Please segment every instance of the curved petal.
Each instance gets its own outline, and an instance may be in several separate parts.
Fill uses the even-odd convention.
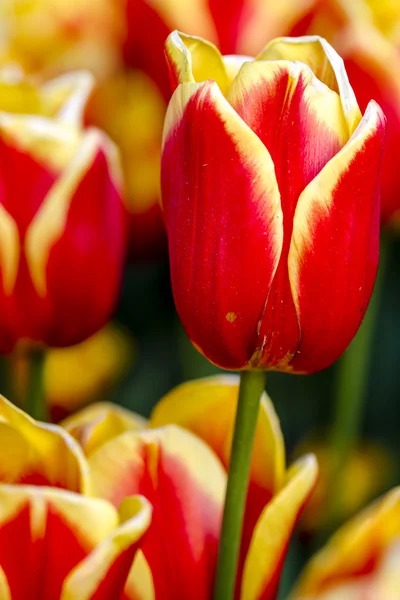
[[[26,238],[26,256],[32,280],[43,305],[42,321],[37,335],[51,346],[64,346],[78,343],[102,327],[112,311],[119,287],[124,251],[125,213],[121,198],[121,176],[116,148],[107,137],[97,130],[88,130],[77,153],[53,186],[28,230]]]
[[[165,47],[167,61],[170,72],[172,87],[173,91],[181,83],[187,83],[200,82],[212,79],[217,83],[223,93],[226,94],[229,86],[229,80],[225,65],[221,54],[217,48],[209,42],[201,38],[186,35],[177,31],[173,31],[167,39]]]
[[[286,485],[282,489],[264,509],[255,528],[245,563],[241,591],[241,600],[271,600],[275,599],[285,555],[292,532],[304,506],[316,483],[318,471],[317,463],[314,455],[308,455],[294,464],[288,472]]]
[[[257,328],[279,259],[282,245],[282,209],[271,156],[261,141],[242,120],[224,98],[215,83],[206,82],[202,84],[181,84],[175,92],[168,108],[164,132],[162,163],[162,181],[163,205],[169,241],[172,286],[179,315],[190,338],[211,361],[225,368],[238,369],[247,365],[256,347]]]
[[[36,485],[47,485],[64,488],[73,491],[88,493],[90,489],[88,466],[80,448],[74,439],[60,427],[54,425],[37,422],[0,395],[0,454],[2,458],[0,469],[0,481],[6,483],[28,483]]]
[[[319,36],[305,36],[296,38],[285,37],[272,40],[258,56],[256,60],[280,60],[299,61],[308,65],[317,78],[339,94],[348,127],[348,134],[351,135],[355,130],[361,119],[361,113],[355,96],[347,75],[342,59],[332,46],[323,38]]]
[[[126,431],[136,431],[145,429],[147,426],[147,421],[141,416],[113,403],[102,402],[91,405],[74,414],[59,424],[73,437],[77,440],[87,456],[90,455],[101,446],[113,438]]]
[[[125,522],[115,529],[111,534],[92,550],[88,556],[70,572],[63,584],[60,600],[107,600],[121,598],[134,559],[139,546],[143,543],[142,537],[149,527],[151,520],[151,506],[145,498],[138,496],[126,498],[122,507]]]
[[[339,583],[350,581],[353,577],[372,571],[393,543],[400,535],[400,488],[395,488],[341,528],[331,539],[323,549],[312,559],[302,574],[292,596],[293,600],[313,600]]]
[[[385,119],[378,106],[371,102],[358,128],[344,148],[329,162],[301,194],[295,211],[293,233],[288,261],[290,282],[300,324],[301,338],[298,350],[290,365],[296,372],[311,372],[320,370],[328,366],[340,356],[356,332],[365,313],[374,284],[379,252],[379,178],[385,130]]]
[[[175,426],[169,426],[161,429],[138,433],[126,432],[99,448],[89,459],[94,486],[97,494],[110,500],[117,506],[126,495],[141,494],[149,500],[153,507],[152,523],[141,548],[153,575],[156,600],[171,598],[175,600],[187,600],[195,589],[199,598],[211,597],[221,517],[224,499],[226,476],[220,463],[214,454],[202,441],[192,434]],[[175,569],[177,555],[181,568]]]
[[[21,485],[17,486],[1,484],[0,492],[0,564],[9,587],[13,600],[24,600],[31,597],[39,597],[44,600],[59,598],[64,579],[72,569],[89,554],[91,550],[118,526],[118,514],[114,507],[103,500],[87,498],[78,494],[52,488]]]
[[[150,427],[156,428],[171,424],[175,424],[194,433],[215,451],[227,470],[229,463],[234,424],[239,388],[239,376],[218,375],[212,377],[186,382],[176,387],[158,402],[150,417]],[[272,404],[265,391],[262,397],[255,437],[250,479],[254,485],[268,492],[268,496],[272,497],[280,488],[283,481],[285,466],[285,447],[279,421]]]
[[[17,338],[17,333],[15,325],[13,306],[14,299],[13,294],[18,275],[21,249],[18,227],[14,219],[2,205],[0,200],[0,312],[2,316],[0,327],[0,353],[8,353],[12,350]]]
[[[289,283],[287,260],[292,233],[293,217],[298,199],[303,190],[333,156],[341,149],[348,139],[348,130],[339,95],[318,80],[307,65],[297,62],[262,60],[244,63],[230,89],[228,98],[233,107],[265,145],[269,152],[274,164],[284,218],[283,222],[284,236],[280,260],[266,304],[259,328],[258,352],[253,359],[253,363],[284,370],[297,349],[300,335],[298,321]]]
[[[141,550],[138,550],[131,569],[128,578],[124,591],[124,600],[126,595],[126,600],[156,600],[155,593],[153,576],[150,567]]]

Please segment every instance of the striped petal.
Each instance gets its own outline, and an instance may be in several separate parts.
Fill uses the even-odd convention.
[[[348,127],[348,134],[352,134],[360,121],[361,115],[355,95],[349,81],[342,59],[334,49],[325,39],[318,36],[305,36],[297,38],[277,38],[271,41],[259,55],[256,60],[280,60],[299,61],[309,66],[317,78],[339,94],[343,107],[343,111]]]
[[[385,496],[342,527],[331,539],[328,543],[311,561],[302,574],[292,596],[292,600],[315,600],[339,584],[350,582],[354,577],[373,572],[392,545],[400,536],[400,488],[395,488]]]
[[[376,103],[371,102],[358,128],[346,145],[321,171],[306,188],[299,198],[294,218],[293,234],[288,259],[290,281],[301,330],[301,342],[290,366],[297,372],[318,371],[328,366],[338,358],[354,336],[365,313],[373,287],[379,255],[379,175],[385,130],[385,118]],[[325,269],[321,270],[321,256],[326,258]],[[322,309],[315,310],[315,298]]]
[[[162,164],[163,205],[168,235],[173,293],[180,318],[191,340],[212,362],[229,369],[241,369],[249,363],[257,342],[257,328],[278,262],[282,246],[282,208],[272,160],[267,148],[230,106],[215,83],[206,82],[202,84],[182,84],[175,91],[167,112],[164,134]]]
[[[212,448],[222,462],[226,470],[228,469],[239,388],[239,378],[235,376],[216,376],[182,384],[165,396],[156,406],[151,416],[150,427],[159,427],[170,424],[176,424],[196,434]],[[285,451],[283,438],[277,416],[269,397],[264,392],[261,402],[254,444],[249,487],[242,541],[242,555],[246,554],[255,523],[266,505],[282,486],[285,467]]]
[[[150,505],[141,495],[125,499],[120,508],[120,512],[124,522],[96,546],[88,556],[70,572],[63,585],[60,600],[108,600],[121,598],[121,600],[126,598],[124,589],[127,584],[128,577],[138,549],[143,543],[142,537],[150,525],[152,510]]]
[[[226,476],[220,463],[211,450],[194,435],[175,426],[169,426],[164,428],[141,433],[127,432],[112,440],[97,450],[89,459],[95,489],[98,495],[111,501],[114,505],[118,505],[125,496],[140,493],[150,501],[153,507],[152,523],[141,548],[153,575],[155,593],[157,600],[172,598],[182,600],[189,598],[195,589],[198,598],[209,598],[212,592],[216,555],[225,488]],[[176,557],[179,557],[179,570],[175,569]]]
[[[25,245],[28,267],[37,294],[40,299],[41,318],[37,329],[32,336],[45,340],[50,346],[61,346],[75,344],[90,336],[104,324],[112,311],[119,286],[124,249],[125,214],[121,199],[121,178],[117,150],[108,138],[93,128],[84,136],[77,152],[47,195],[27,232]]]
[[[225,65],[222,56],[217,48],[209,42],[201,38],[190,36],[174,31],[167,39],[165,47],[166,56],[170,72],[172,87],[173,91],[180,83],[189,83],[205,81],[211,79],[216,82],[224,94],[228,92],[229,80]]]
[[[33,597],[49,600],[60,598],[64,600],[86,600],[94,598],[110,599],[110,588],[114,591],[113,598],[118,598],[124,587],[136,549],[137,543],[149,525],[151,512],[150,507],[144,499],[132,499],[131,520],[119,527],[118,513],[112,505],[100,499],[90,499],[77,494],[49,488],[0,485],[0,590],[14,600],[22,600]]]
[[[0,395],[0,454],[2,458],[0,466],[0,481],[4,483],[12,483],[42,485],[47,485],[85,493],[90,491],[88,467],[81,450],[75,440],[61,428],[57,426],[37,422]]]
[[[282,566],[292,532],[304,506],[316,483],[318,469],[314,455],[308,455],[294,464],[288,472],[286,485],[265,508],[255,528],[245,563],[241,591],[240,600],[275,600],[277,592]]]
[[[71,436],[77,440],[87,456],[90,455],[101,446],[113,438],[126,431],[138,431],[146,428],[148,422],[144,418],[116,404],[103,402],[105,403],[97,403],[87,407],[63,421],[61,425]]]
[[[279,264],[266,305],[259,330],[259,351],[253,363],[284,369],[294,354],[298,346],[300,334],[288,276],[287,261],[292,233],[293,217],[300,194],[321,169],[347,142],[349,134],[341,100],[338,94],[320,82],[305,64],[286,61],[258,61],[244,63],[231,87],[228,98],[233,107],[268,149],[274,163],[284,217],[283,222],[284,233],[283,246]]]

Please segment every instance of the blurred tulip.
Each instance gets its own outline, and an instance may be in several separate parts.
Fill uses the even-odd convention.
[[[2,458],[0,469],[0,597],[5,600],[24,600],[35,597],[44,600],[87,600],[92,597],[107,600],[124,599],[123,590],[142,535],[148,528],[151,518],[151,506],[142,496],[126,498],[118,511],[107,501],[90,497],[90,487],[88,466],[79,446],[71,436],[59,427],[36,422],[0,396],[0,453]]]
[[[81,119],[87,96],[91,88],[91,76],[83,72],[63,76],[37,88],[12,71],[3,71],[0,75],[1,96],[0,101],[0,228],[1,233],[0,254],[0,352],[9,352],[19,340],[28,339],[54,346],[65,346],[78,343],[94,333],[108,320],[118,294],[124,255],[124,234],[125,214],[121,199],[121,180],[117,150],[109,139],[97,129],[82,129]]]
[[[0,6],[4,36],[0,46],[0,63],[19,62],[26,71],[45,77],[82,67],[92,70],[99,82],[86,112],[87,122],[105,130],[121,149],[123,169],[126,181],[126,204],[129,215],[129,240],[130,256],[135,260],[153,259],[166,254],[166,238],[159,203],[159,170],[162,127],[167,103],[171,94],[163,48],[166,37],[175,28],[213,40],[224,53],[246,53],[254,49],[255,38],[265,42],[265,36],[259,33],[267,28],[287,21],[287,14],[299,14],[310,4],[310,0],[275,6],[273,11],[265,9],[263,0],[234,0],[228,4],[220,0],[197,0],[186,3],[182,2],[135,0],[83,0],[77,4],[66,0],[3,0]],[[255,51],[262,50],[260,44]]]
[[[383,447],[371,444],[363,444],[353,449],[345,465],[341,466],[340,491],[334,490],[338,500],[338,514],[335,515],[340,523],[352,516],[372,499],[385,490],[393,480],[395,475],[394,462],[392,456]],[[295,454],[299,456],[309,451],[316,455],[320,470],[320,475],[315,489],[308,502],[300,523],[301,529],[308,534],[325,529],[331,525],[330,520],[329,507],[331,487],[330,482],[334,458],[332,447],[321,441],[310,440],[301,443]]]
[[[238,393],[239,378],[218,376],[186,383],[173,390],[162,399],[153,412],[147,429],[139,430],[140,423],[135,415],[120,428],[115,429],[111,418],[113,407],[94,406],[70,418],[65,425],[83,446],[87,454],[95,493],[118,506],[125,496],[134,493],[143,494],[154,507],[153,520],[131,572],[129,580],[133,590],[146,577],[150,582],[140,598],[147,600],[164,596],[175,600],[186,599],[208,600],[212,597],[218,540],[224,499],[226,479]],[[275,599],[284,557],[293,528],[316,482],[317,466],[313,456],[309,455],[296,462],[289,470],[285,470],[284,444],[277,417],[265,393],[261,401],[251,471],[251,477],[242,543],[238,590],[241,600]],[[136,598],[128,585],[127,598]],[[114,416],[119,420],[120,410],[114,407]]]
[[[56,422],[74,412],[86,404],[103,399],[123,377],[132,365],[134,353],[133,341],[127,331],[114,325],[108,325],[80,344],[66,348],[49,349],[45,356],[44,373],[44,394],[52,421]],[[12,378],[18,400],[17,404],[23,405],[26,394],[26,385],[28,381],[29,365],[28,357],[25,352],[15,352],[12,357]]]
[[[400,583],[400,488],[396,488],[340,529],[320,552],[314,557],[306,568],[290,600],[395,600],[399,597]]]
[[[339,56],[322,38],[276,39],[254,60],[247,57],[222,57],[214,46],[205,41],[174,32],[168,39],[166,49],[173,82],[178,86],[169,104],[164,133],[162,164],[163,209],[168,233],[172,284],[177,310],[191,341],[211,361],[226,369],[265,368],[306,374],[326,368],[339,357],[356,333],[367,307],[375,279],[379,250],[379,175],[385,128],[382,110],[372,101],[362,117]]]

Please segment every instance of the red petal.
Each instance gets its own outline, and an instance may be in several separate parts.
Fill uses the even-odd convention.
[[[373,101],[369,106],[356,132],[338,155],[332,159],[304,191],[298,202],[294,222],[293,237],[289,255],[289,272],[293,293],[298,309],[301,332],[301,342],[291,365],[296,372],[311,372],[321,370],[336,360],[345,349],[358,329],[367,307],[374,283],[379,253],[379,177],[385,130],[385,120],[382,112]]]
[[[87,148],[93,155],[87,169],[82,178],[67,190],[63,189],[61,181],[57,182],[60,186],[59,197],[68,193],[72,194],[68,205],[64,231],[59,239],[47,241],[54,233],[47,231],[51,223],[48,216],[62,209],[54,203],[51,207],[45,203],[41,212],[32,224],[27,243],[27,252],[31,274],[38,274],[46,289],[39,290],[43,295],[43,319],[36,334],[50,346],[62,346],[76,344],[93,334],[107,321],[114,306],[119,288],[124,252],[125,213],[119,191],[116,187],[110,162],[107,157],[106,140],[94,131],[87,134]],[[79,153],[74,158],[78,169]],[[68,170],[63,174],[67,181]],[[43,251],[44,242],[48,244]]]
[[[173,292],[180,317],[190,338],[210,360],[225,368],[237,369],[246,366],[256,347],[258,322],[261,316],[280,254],[282,233],[282,216],[272,162],[268,152],[257,137],[234,112],[215,84],[207,82],[203,84],[181,84],[172,98],[167,115],[162,162],[163,203],[168,234]]]
[[[138,433],[128,432],[110,441],[89,458],[96,492],[110,500],[116,505],[127,495],[139,493],[146,497],[153,507],[152,523],[141,548],[152,572],[157,600],[185,600],[189,598],[208,600],[212,593],[218,540],[225,488],[225,474],[220,463],[214,454],[200,439],[186,431],[174,426],[168,426],[161,429]],[[179,559],[179,570],[175,567]]]

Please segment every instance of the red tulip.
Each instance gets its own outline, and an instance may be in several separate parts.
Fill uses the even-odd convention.
[[[126,498],[118,509],[106,501],[93,497],[89,466],[79,446],[69,434],[59,427],[37,422],[0,396],[0,453],[2,458],[0,468],[0,599],[5,600],[25,600],[29,598],[44,600],[126,600],[124,592],[131,566],[143,536],[151,522],[152,508],[147,500],[140,496]]]
[[[19,96],[25,97],[25,81],[10,83],[7,94],[0,99],[0,109],[8,100],[8,106],[0,115],[0,352],[8,351],[21,339],[37,340],[52,346],[64,346],[78,343],[98,330],[108,319],[113,308],[119,288],[124,252],[124,212],[121,196],[120,173],[117,152],[111,141],[97,129],[82,129],[81,116],[91,80],[82,74],[62,77],[32,92],[35,101],[26,107],[15,106],[15,112],[11,109]]]
[[[173,291],[178,312],[189,337],[208,359],[226,369],[266,368],[307,374],[327,367],[341,355],[357,331],[367,307],[375,279],[379,250],[379,177],[385,129],[385,117],[376,103],[372,101],[362,117],[340,57],[321,37],[273,40],[255,60],[245,57],[222,57],[214,46],[199,39],[172,33],[165,47],[173,81],[177,87],[169,105],[164,132],[162,163],[163,209],[168,233]]]

